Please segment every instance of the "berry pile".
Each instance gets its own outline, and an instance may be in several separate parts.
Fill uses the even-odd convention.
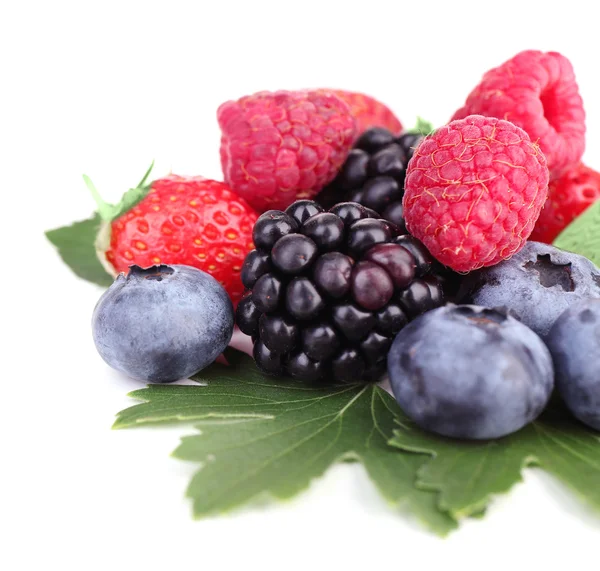
[[[396,227],[357,203],[346,202],[335,205],[328,212],[313,201],[296,201],[284,211],[267,211],[256,222],[253,237],[257,249],[248,254],[242,272],[242,281],[250,291],[237,308],[237,322],[241,330],[253,338],[255,360],[260,369],[269,374],[287,374],[300,380],[313,382],[326,378],[330,381],[378,380],[385,372],[387,352],[395,335],[414,317],[443,303],[442,286],[435,276],[429,275],[432,260],[426,249],[414,238],[399,233]]]
[[[375,127],[366,131],[358,138],[333,182],[318,195],[317,201],[326,207],[345,200],[359,203],[377,212],[383,218],[390,221],[406,232],[404,221],[403,199],[406,170],[415,148],[422,139],[422,135],[408,132],[395,137],[387,128]]]
[[[572,220],[600,198],[600,174],[580,162],[585,146],[585,114],[571,63],[561,54],[528,50],[487,72],[449,123],[426,135],[402,130],[402,123],[387,106],[368,95],[332,89],[260,92],[223,103],[216,113],[221,132],[220,155],[224,182],[172,175],[128,191],[120,205],[106,205],[91,185],[103,223],[95,244],[104,265],[113,274],[141,266],[118,278],[96,314],[95,331],[100,351],[114,367],[143,379],[166,383],[205,365],[205,359],[184,357],[189,347],[221,348],[231,335],[234,301],[239,329],[252,338],[255,362],[263,372],[315,383],[378,381],[387,370],[398,401],[408,415],[423,427],[452,437],[483,438],[503,436],[529,423],[544,408],[553,385],[552,357],[559,366],[560,391],[579,419],[598,427],[600,388],[594,375],[600,364],[585,335],[600,335],[599,317],[600,271],[590,260],[539,242],[551,242]],[[200,335],[206,315],[220,316],[220,327]],[[150,330],[134,319],[141,307],[154,324]],[[115,329],[126,335],[127,343],[110,338]],[[584,350],[594,362],[578,367]],[[154,334],[164,324],[165,338],[157,343]],[[581,339],[578,348],[568,344],[571,338]],[[166,323],[168,314],[181,323]]]

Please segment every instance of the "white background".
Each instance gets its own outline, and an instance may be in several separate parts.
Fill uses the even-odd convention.
[[[537,471],[526,471],[525,483],[494,503],[486,520],[469,522],[446,540],[440,540],[388,507],[377,495],[359,465],[337,466],[303,495],[285,505],[262,503],[223,517],[193,522],[184,491],[194,467],[169,457],[185,428],[150,430],[110,431],[114,413],[132,403],[125,394],[139,385],[108,370],[96,353],[90,336],[90,316],[101,289],[73,277],[44,238],[42,231],[88,216],[94,206],[80,178],[86,171],[108,199],[115,199],[139,179],[152,159],[157,159],[156,176],[172,171],[220,178],[215,108],[223,101],[262,89],[336,87],[366,91],[384,100],[409,127],[419,114],[438,125],[446,122],[484,71],[526,48],[561,51],[573,61],[588,112],[588,164],[600,168],[600,76],[598,72],[598,24],[589,2],[399,2],[256,1],[240,2],[21,2],[8,0],[0,10],[0,188],[2,268],[0,434],[0,568],[9,571],[25,569],[101,570],[142,569],[458,569],[597,568],[600,520],[549,477]]]

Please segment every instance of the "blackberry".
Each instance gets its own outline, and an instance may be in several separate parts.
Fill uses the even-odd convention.
[[[381,218],[395,225],[398,235],[407,235],[402,201],[404,193],[404,184],[407,166],[423,136],[416,133],[406,132],[399,136],[395,136],[385,128],[375,127],[364,132],[357,140],[336,178],[316,198],[320,208],[330,208],[341,217],[357,220],[359,215],[355,210],[348,210],[347,201],[358,203],[371,211],[371,217]],[[433,273],[441,280],[445,298],[450,301],[457,301],[457,296],[463,277],[435,260],[419,242],[414,248],[410,238],[405,247],[421,262],[424,255],[428,261],[421,273]],[[259,264],[258,260],[253,260],[253,264]]]
[[[330,381],[337,382],[376,381],[385,373],[387,354],[395,335],[414,317],[445,302],[440,281],[431,271],[434,262],[422,244],[373,211],[357,203],[339,203],[327,211],[313,201],[301,200],[291,205],[286,212],[270,211],[262,215],[255,225],[253,239],[258,248],[247,255],[242,271],[242,281],[249,291],[237,307],[237,323],[241,330],[252,337],[254,344],[254,360],[264,373],[276,375],[284,374],[305,382]]]
[[[383,218],[393,223],[406,233],[404,221],[402,202],[407,165],[413,154],[415,148],[423,137],[419,134],[407,133],[397,136],[383,128],[376,127],[366,131],[359,137],[336,178],[318,195],[317,200],[323,207],[330,207],[334,204],[345,201],[357,202],[375,211]]]

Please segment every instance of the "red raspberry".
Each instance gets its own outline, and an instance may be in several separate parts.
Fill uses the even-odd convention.
[[[600,173],[580,163],[563,174],[560,178],[553,181],[549,184],[548,196],[530,238],[532,240],[551,244],[564,228],[587,209],[593,203],[600,200]]]
[[[522,128],[528,133],[532,141],[537,142],[545,155],[552,178],[557,178],[566,168],[579,162],[583,154],[585,146],[585,113],[572,66],[567,58],[556,52],[544,52],[530,50],[522,52],[498,67],[487,72],[480,83],[468,96],[465,106],[454,114],[453,119],[461,119],[469,115],[478,114],[508,120]]]
[[[366,94],[341,90],[330,90],[350,106],[351,113],[356,120],[357,130],[357,136],[366,130],[373,127],[382,127],[387,129],[394,134],[399,134],[403,128],[401,122],[387,106],[374,98]]]
[[[546,197],[549,176],[545,158],[537,146],[531,142],[526,132],[507,121],[475,115],[462,120],[454,121],[425,138],[417,148],[408,166],[405,185],[404,210],[407,229],[425,245],[440,262],[459,272],[466,272],[485,266],[491,266],[511,256],[522,248],[531,232]]]
[[[233,101],[226,102],[219,107],[217,114],[222,134],[220,154],[224,176],[231,188],[261,212],[270,209],[283,210],[297,199],[313,197],[334,178],[343,163],[355,137],[355,122],[347,105],[334,94],[321,90],[294,92],[262,92]]]
[[[224,183],[197,177],[184,177],[172,175],[154,181],[146,197],[131,209],[114,220],[100,232],[99,249],[115,272],[127,272],[130,265],[135,264],[145,268],[157,264],[183,264],[192,266],[211,274],[224,286],[235,304],[241,298],[244,290],[241,280],[241,269],[246,255],[253,249],[252,232],[257,215],[245,202],[234,194]]]

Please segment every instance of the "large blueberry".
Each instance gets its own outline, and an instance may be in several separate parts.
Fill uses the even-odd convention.
[[[121,273],[99,300],[94,310],[92,321],[93,337],[100,355],[110,366],[134,378],[149,382],[166,383],[189,377],[209,365],[227,346],[233,333],[234,317],[232,304],[225,290],[212,276],[192,267],[181,265],[160,265],[144,269],[133,265],[127,275]]]
[[[557,319],[550,331],[546,341],[553,357],[556,375],[556,385],[566,405],[578,419],[593,428],[600,431],[600,299],[587,299],[574,304]]]
[[[515,319],[500,312],[476,306],[449,304],[424,314],[403,328],[394,341],[388,356],[388,369],[393,392],[400,406],[413,421],[424,429],[450,437],[473,439],[497,438],[516,431],[537,417],[545,407],[553,387],[553,368],[550,353],[540,338],[531,330]]]
[[[489,307],[504,308],[545,339],[555,319],[571,305],[582,299],[592,297],[600,298],[600,269],[585,257],[558,249],[552,246],[536,242],[527,242],[524,248],[508,260],[491,267],[469,274],[464,281],[461,296],[463,302]]]

